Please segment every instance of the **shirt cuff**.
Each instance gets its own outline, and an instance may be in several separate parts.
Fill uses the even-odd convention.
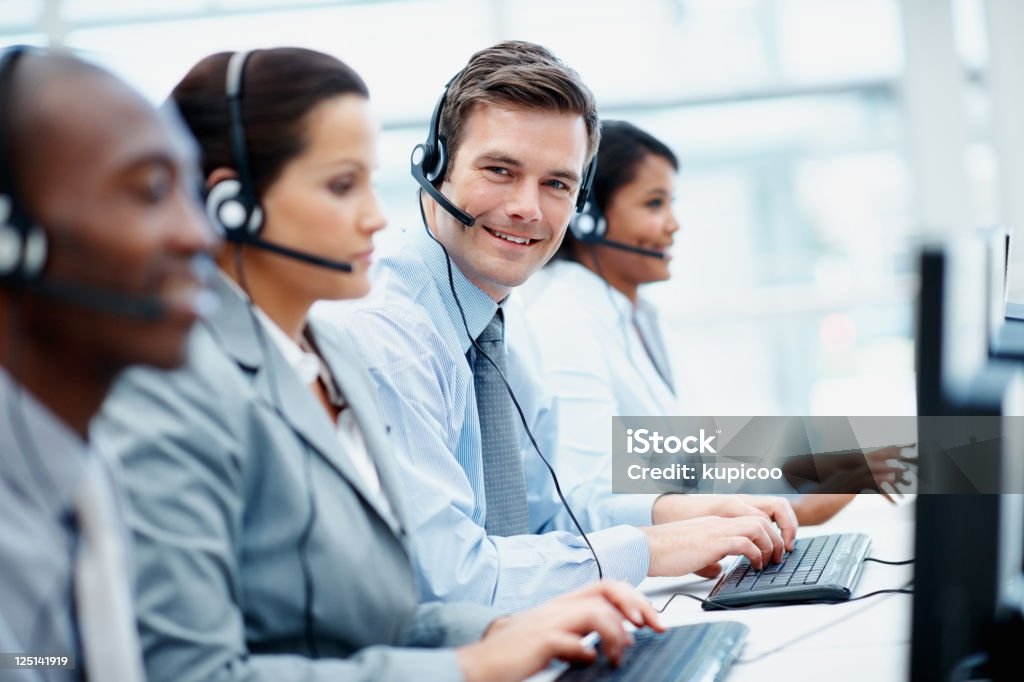
[[[646,535],[636,527],[625,525],[619,525],[588,534],[589,539],[600,562],[604,578],[626,581],[635,586],[639,584],[647,575],[650,561],[649,546]]]
[[[406,645],[420,647],[454,647],[479,640],[492,622],[502,614],[492,607],[466,602],[443,603],[439,602],[419,604],[412,626],[406,636]]]
[[[633,494],[619,493],[611,496],[607,507],[608,525],[653,526],[652,515],[653,505],[661,494]]]

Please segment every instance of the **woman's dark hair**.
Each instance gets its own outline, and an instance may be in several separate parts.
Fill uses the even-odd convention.
[[[335,57],[303,48],[275,48],[254,51],[246,60],[242,84],[241,111],[251,176],[257,196],[261,196],[276,179],[286,164],[305,149],[305,127],[308,114],[322,101],[341,95],[354,94],[368,98],[368,88],[355,71]],[[223,52],[206,57],[194,66],[172,92],[171,97],[200,146],[204,177],[219,167],[236,168],[230,142],[230,119],[226,93],[226,69],[232,53]]]
[[[663,158],[677,171],[679,167],[677,157],[666,145],[648,133],[625,121],[608,120],[602,122],[597,168],[590,197],[604,214],[611,198],[619,189],[633,181],[640,165],[649,154]],[[577,261],[574,247],[579,242],[568,230],[555,258]]]

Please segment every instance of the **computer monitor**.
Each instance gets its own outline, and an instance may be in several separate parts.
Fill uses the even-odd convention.
[[[970,393],[970,386],[989,361],[989,312],[985,304],[988,299],[988,287],[985,244],[976,238],[964,237],[924,246],[920,260],[920,285],[917,309],[916,350],[917,408],[918,415],[941,416],[951,409],[950,402]]]
[[[990,282],[988,304],[990,315],[989,348],[992,358],[1014,362],[1024,362],[1024,304],[1007,302],[1008,289],[1010,234],[993,227],[988,239]]]
[[[1020,608],[1019,588],[1024,544],[1024,506],[1018,493],[1024,485],[1024,438],[1017,415],[1024,414],[1024,380],[1017,365],[980,360],[978,355],[986,356],[988,321],[987,268],[978,266],[979,240],[961,239],[926,248],[921,255],[921,278],[917,317],[919,494],[916,501],[914,604],[912,621],[911,680],[969,679],[965,673],[984,663],[989,675],[1008,659],[997,642],[1006,641],[1004,625]]]
[[[1006,298],[1008,277],[1009,233],[1000,226],[980,228],[978,234],[985,251],[985,267],[987,275],[986,300],[988,315],[988,337],[990,350],[1001,329],[1006,322],[1007,308]]]

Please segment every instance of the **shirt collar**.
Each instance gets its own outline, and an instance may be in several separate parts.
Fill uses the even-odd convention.
[[[285,361],[298,375],[303,384],[308,385],[316,381],[321,371],[321,361],[319,356],[303,348],[290,337],[258,306],[252,306],[257,318],[270,339],[281,354]],[[233,290],[248,303],[249,297],[234,280],[221,273],[223,278]]]
[[[452,281],[466,317],[466,325],[471,336],[467,336],[457,304],[453,297],[448,276],[448,266],[445,254],[440,245],[423,229],[412,230],[411,241],[412,247],[420,256],[440,292],[444,305],[461,345],[463,354],[471,347],[471,339],[478,337],[493,317],[499,306],[491,297],[467,279],[455,263],[451,263]],[[509,299],[505,298],[502,305]]]
[[[552,277],[559,277],[558,269],[564,268],[573,274],[573,276],[591,296],[599,296],[606,300],[610,300],[616,311],[627,319],[638,318],[648,318],[656,316],[656,307],[638,293],[636,305],[621,292],[609,284],[595,273],[578,262],[572,261],[560,261],[550,266],[555,269],[552,273]]]

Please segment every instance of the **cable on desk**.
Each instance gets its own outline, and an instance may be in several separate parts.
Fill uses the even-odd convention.
[[[775,647],[750,658],[741,658],[736,660],[734,664],[750,664],[761,660],[771,655],[776,654],[805,639],[848,620],[874,607],[876,604],[869,604],[863,608],[846,614],[842,617],[803,633]],[[912,594],[913,590],[909,589],[912,582],[911,580],[903,588],[880,590],[845,601],[850,602],[882,594],[889,593]]]
[[[710,604],[716,610],[744,610],[754,608],[762,608],[776,606],[810,605],[823,604],[841,604],[861,600],[881,594],[895,593],[904,594],[913,594],[913,590],[908,587],[912,582],[901,588],[883,589],[849,599],[836,601],[830,600],[818,600],[794,602],[760,603],[737,606],[730,606],[711,601],[688,593],[674,593],[660,609],[655,610],[662,614],[676,597],[686,597],[704,604]]]
[[[835,602],[838,603],[844,603],[856,601],[864,599],[881,594],[913,594],[914,590],[907,587],[902,588],[886,589],[879,590],[863,595],[845,600],[841,602]]]
[[[875,562],[881,564],[897,566],[900,565],[906,565],[914,563],[915,559],[910,559],[902,561],[889,561],[872,557],[866,557],[863,562]]]
[[[676,597],[686,597],[704,604],[712,604],[717,609],[740,610],[750,608],[749,606],[730,606],[717,604],[709,601],[709,600],[687,593],[674,593],[660,609],[655,609],[659,613],[663,613]]]

